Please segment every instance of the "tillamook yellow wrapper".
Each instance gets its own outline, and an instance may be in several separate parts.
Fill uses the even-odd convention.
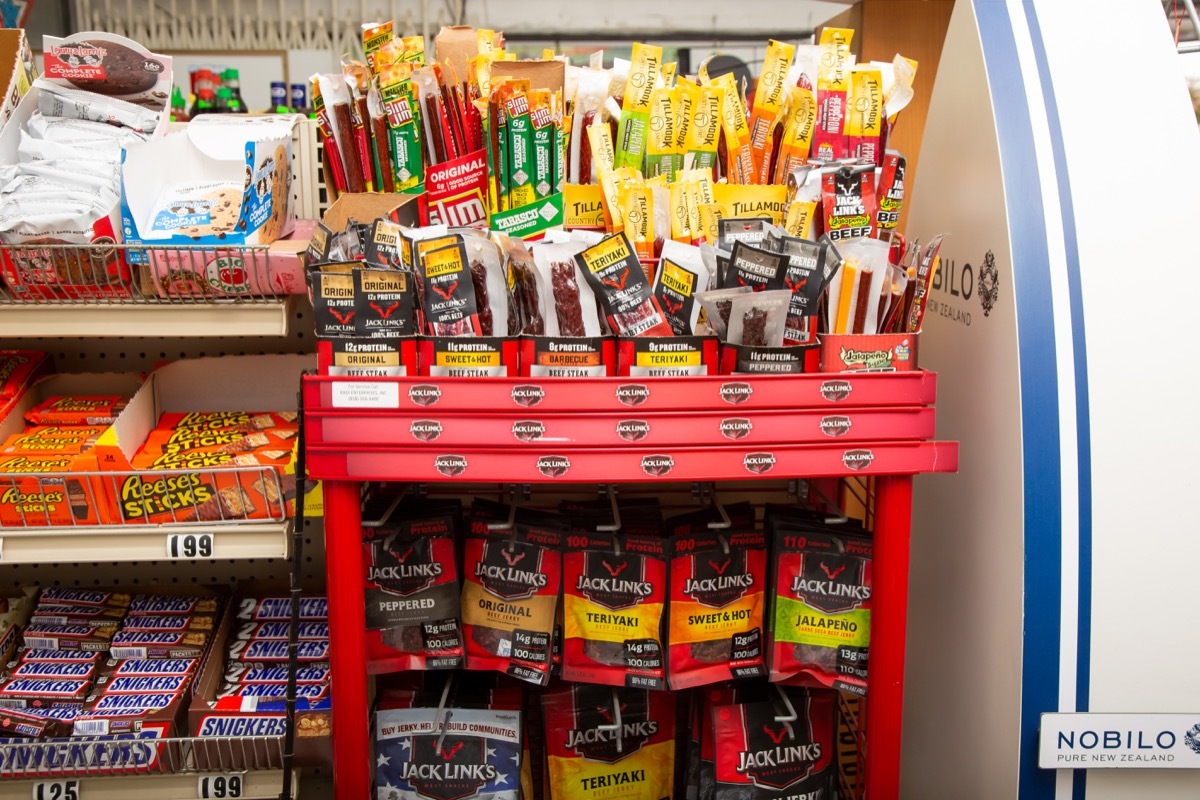
[[[675,111],[677,90],[658,88],[652,93],[649,129],[649,139],[646,160],[646,176],[664,175],[669,181],[675,179],[677,166],[675,162],[677,126]]]
[[[810,154],[816,118],[816,101],[812,91],[799,87],[792,87],[789,91],[789,104],[784,121],[783,140],[781,144],[773,182],[780,184],[786,183],[788,175],[795,169],[805,164]]]
[[[747,184],[753,182],[755,175],[750,139],[750,132],[744,104],[733,73],[727,73],[712,81],[713,85],[722,91],[722,127],[725,134],[728,157],[725,174],[731,183]]]
[[[787,99],[786,86],[786,77],[791,65],[795,49],[794,45],[770,40],[755,94],[749,129],[752,158],[755,168],[755,183],[765,184],[769,182],[771,144],[770,134],[777,115]]]
[[[884,103],[882,74],[878,68],[863,66],[852,69],[845,127],[848,154],[864,162],[870,162],[880,165],[882,157],[880,145],[884,122]]]
[[[775,224],[783,224],[787,206],[787,189],[783,186],[745,186],[730,184],[715,184],[714,189],[714,198],[727,210],[730,217],[767,217]]]
[[[814,144],[817,158],[828,161],[847,157],[844,123],[850,72],[850,44],[854,31],[849,29],[827,28],[822,31],[820,46],[822,50],[817,84],[818,123]]]
[[[662,47],[635,43],[633,48],[629,75],[626,83],[623,100],[623,111],[618,134],[616,161],[617,166],[626,166],[641,169],[646,149],[652,93],[659,75],[662,58]]]
[[[688,124],[685,145],[685,167],[709,170],[711,172],[717,161],[718,139],[722,124],[722,90],[711,86],[701,86],[693,94],[693,104],[692,116]]]

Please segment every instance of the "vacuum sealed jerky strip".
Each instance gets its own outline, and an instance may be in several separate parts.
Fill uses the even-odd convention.
[[[783,287],[788,258],[781,253],[774,252],[737,241],[733,245],[728,269],[725,274],[723,288],[738,286],[748,286],[754,291],[774,290]]]
[[[375,175],[377,166],[372,153],[370,118],[367,96],[370,85],[371,72],[363,62],[348,61],[343,57],[342,68],[350,99],[349,105],[353,134],[354,146],[358,157],[366,191],[373,192],[376,186]]]
[[[500,234],[493,234],[496,238],[505,254],[508,264],[508,274],[515,305],[515,315],[509,319],[511,323],[515,318],[516,328],[510,327],[510,335],[546,335],[546,321],[545,316],[549,310],[544,307],[542,300],[543,292],[540,275],[533,256],[520,239],[507,237]]]
[[[766,537],[763,532],[736,528],[713,530],[704,525],[694,525],[672,537],[669,633],[669,681],[672,691],[736,679],[766,675],[764,614],[767,565]]]
[[[700,248],[670,240],[664,242],[659,269],[656,274],[653,288],[654,294],[675,335],[686,336],[696,334],[701,307],[696,295],[708,289],[710,274],[701,257]]]
[[[480,336],[479,315],[467,253],[464,244],[460,242],[425,253],[420,259],[422,279],[424,287],[424,312],[428,334],[435,336]]]
[[[754,292],[750,286],[738,286],[725,289],[712,290],[697,294],[697,299],[705,313],[705,318],[710,329],[723,341],[728,342],[728,326],[732,311],[732,302],[737,296]]]
[[[732,299],[727,338],[728,344],[737,344],[749,347],[780,347],[783,343],[786,319],[791,293],[785,289],[741,295]]]
[[[326,79],[317,73],[310,77],[312,92],[313,111],[316,115],[323,145],[323,161],[328,167],[325,177],[328,186],[331,175],[333,179],[334,194],[339,195],[349,190],[346,168],[342,156],[342,147],[339,141],[340,133],[332,118],[332,111],[327,105],[321,88]]]
[[[834,736],[836,697],[832,692],[807,691],[780,687],[769,691],[766,700],[733,704],[716,704],[712,708],[715,768],[714,800],[776,800],[780,798],[832,798],[836,771]]]
[[[352,101],[349,90],[342,75],[338,74],[321,74],[317,76],[320,91],[339,152],[346,178],[347,190],[351,192],[366,192],[365,179],[362,170],[362,163],[358,158],[355,144],[353,122],[350,107]]]
[[[781,249],[787,257],[783,286],[791,293],[791,297],[785,327],[785,340],[798,343],[809,340],[808,320],[817,313],[818,300],[824,287],[824,263],[828,249],[817,243],[785,236],[780,241]]]
[[[511,299],[507,278],[503,266],[503,260],[499,247],[488,239],[472,235],[464,237],[464,241],[478,310],[481,335],[486,337],[510,335],[509,318]]]
[[[835,241],[848,238],[868,237],[876,211],[874,167],[868,165],[859,167],[844,166],[834,170],[822,171],[822,186],[825,234]]]
[[[594,337],[603,333],[597,309],[597,304],[592,288],[581,274],[575,257],[586,248],[580,243],[534,245],[533,256],[540,281],[542,308],[546,310],[545,336]]]
[[[589,184],[595,181],[590,141],[586,130],[598,121],[602,104],[606,95],[609,78],[608,73],[602,70],[583,68],[579,70],[572,113],[572,124],[569,149],[570,159],[569,181],[574,184]]]
[[[487,517],[473,520],[465,543],[462,609],[468,670],[498,671],[537,685],[545,685],[549,678],[551,662],[551,644],[561,584],[561,532],[555,528],[516,521],[511,530],[489,530]]]
[[[416,333],[414,309],[413,275],[406,270],[362,269],[353,270],[355,325],[357,334],[367,337],[411,336]]]
[[[607,533],[584,532],[570,534],[567,539],[569,547],[563,557],[564,615],[564,639],[562,677],[569,681],[647,689],[665,688],[666,665],[661,623],[667,594],[666,543],[660,538]]]
[[[382,643],[405,654],[398,669],[454,669],[462,666],[464,654],[460,617],[460,589],[455,550],[461,513],[447,506],[444,513],[417,512],[380,528],[363,528],[366,571],[365,597],[367,629],[382,631]]]
[[[670,336],[672,331],[653,295],[635,251],[629,240],[622,232],[606,238],[598,244],[578,254],[576,260],[589,284],[593,287],[605,310],[610,328],[619,335],[630,336],[650,335],[655,336]]]
[[[547,692],[544,697],[544,720],[549,790],[545,800],[665,800],[675,797],[676,749],[676,697],[671,693],[576,684],[563,686]]]
[[[898,224],[905,197],[906,158],[896,151],[886,151],[883,160],[883,166],[877,186],[877,210],[875,215],[872,236],[876,238],[884,238],[885,232],[894,231]]]
[[[779,521],[774,526],[774,579],[770,639],[770,681],[835,689],[861,695],[866,693],[870,630],[872,575],[872,544],[869,538],[820,530],[818,526]]]

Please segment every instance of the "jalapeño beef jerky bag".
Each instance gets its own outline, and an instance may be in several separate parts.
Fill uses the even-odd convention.
[[[405,800],[448,800],[520,800],[520,769],[522,758],[521,715],[519,711],[506,711],[446,708],[439,719],[437,708],[400,708],[378,711],[375,718],[375,784],[378,798]]]
[[[497,671],[543,686],[549,678],[551,662],[551,643],[561,582],[561,532],[553,527],[516,521],[512,530],[489,531],[487,518],[473,518],[465,546],[462,609],[468,669]]]
[[[672,538],[669,644],[669,682],[673,691],[732,679],[765,675],[764,597],[767,568],[765,533],[746,529],[712,530],[701,524]]]
[[[461,521],[461,509],[447,504],[425,510],[414,508],[398,520],[380,528],[364,528],[364,558],[367,568],[365,601],[367,629],[381,631],[382,644],[399,652],[389,661],[395,669],[410,670],[459,668],[463,662],[463,642],[459,616],[460,588],[455,556],[456,536]]]
[[[669,336],[673,334],[653,293],[633,247],[624,233],[618,233],[583,251],[575,257],[581,271],[599,298],[607,316],[609,327],[620,336]]]
[[[562,672],[564,680],[618,686],[658,689],[664,687],[665,669],[661,627],[667,584],[665,542],[658,538],[602,533],[570,533],[563,561],[564,589],[564,647]]]
[[[831,688],[859,695],[866,694],[872,580],[871,539],[825,529],[818,525],[776,519],[774,524],[775,570],[770,639],[770,681]]]
[[[671,693],[578,684],[545,693],[544,706],[550,792],[548,800],[670,800],[674,795],[676,698]]]
[[[784,703],[778,692],[772,692],[770,701],[714,706],[712,714],[715,743],[716,783],[713,800],[776,800],[780,798],[804,798],[814,800],[831,800],[834,775],[834,713],[835,697],[832,692],[784,689],[788,702]]]

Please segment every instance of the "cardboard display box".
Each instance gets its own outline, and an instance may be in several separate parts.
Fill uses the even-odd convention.
[[[0,98],[0,129],[5,125],[23,96],[27,93],[32,83],[37,78],[37,71],[28,39],[23,29],[0,29],[0,87],[4,91]]]

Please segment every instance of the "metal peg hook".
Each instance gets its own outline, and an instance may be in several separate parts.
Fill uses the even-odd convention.
[[[451,673],[444,685],[435,715],[434,724],[439,734],[435,744],[435,753],[440,755],[450,719],[453,712],[445,710],[452,684],[456,678],[455,674]]]
[[[784,688],[777,684],[772,684],[778,693],[786,713],[782,714],[778,714],[774,716],[774,721],[784,724],[788,732],[789,739],[794,741],[795,735],[792,723],[798,720],[798,714]]]
[[[615,739],[616,749],[618,753],[622,752],[623,746],[623,727],[622,723],[620,703],[616,688],[612,688],[611,693],[613,712],[613,723],[598,725],[597,731],[615,731],[616,735]]]
[[[612,484],[605,484],[605,491],[609,501],[612,519],[612,523],[606,524],[601,524],[596,526],[596,532],[616,532],[621,530],[622,524],[616,496],[616,487]]]
[[[849,522],[849,518],[842,511],[839,505],[831,500],[816,484],[808,481],[794,480],[789,483],[788,493],[792,496],[802,500],[804,494],[810,491],[816,494],[824,503],[827,509],[837,509],[836,514],[825,518],[824,523],[829,524],[844,524]]]

